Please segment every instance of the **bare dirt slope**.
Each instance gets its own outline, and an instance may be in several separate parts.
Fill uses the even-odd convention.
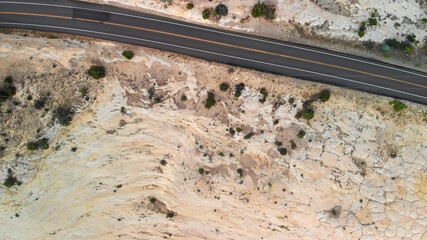
[[[9,170],[20,183],[10,187],[0,186],[0,238],[9,239],[215,239],[425,239],[427,221],[426,182],[427,136],[425,106],[407,103],[408,108],[398,113],[393,111],[386,98],[213,63],[164,52],[101,41],[50,39],[28,36],[0,35],[2,44],[0,50],[1,78],[11,75],[17,88],[16,95],[1,104],[2,151],[0,180],[5,181]],[[295,114],[303,108],[303,102],[327,87],[332,92],[328,102],[315,101],[312,105],[315,115],[310,121],[295,118]],[[52,108],[68,103],[75,113],[69,126],[62,126],[52,118]],[[27,100],[27,95],[38,96],[47,91],[51,94],[46,104],[50,110],[35,110],[32,100]],[[108,73],[104,79],[94,80],[84,73],[93,64],[104,65]],[[26,142],[48,137],[49,148],[45,150],[27,151]],[[208,92],[214,93],[215,106],[205,108]],[[121,56],[122,51],[132,49],[136,56],[128,61]],[[235,97],[235,85],[244,83],[240,98]],[[88,89],[88,98],[82,97],[79,91],[83,86]],[[231,88],[221,92],[219,85],[225,81]],[[302,139],[297,136],[302,129],[306,134]],[[14,106],[14,100],[22,103]]]

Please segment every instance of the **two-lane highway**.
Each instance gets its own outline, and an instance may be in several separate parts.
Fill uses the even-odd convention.
[[[326,50],[270,39],[201,26],[147,14],[135,12],[111,6],[99,5],[67,0],[7,1],[0,0],[0,27],[19,28],[76,34],[149,47],[180,53],[203,59],[250,68],[273,73],[286,75],[308,80],[326,83],[412,101],[427,105],[427,73],[420,72],[384,63]]]

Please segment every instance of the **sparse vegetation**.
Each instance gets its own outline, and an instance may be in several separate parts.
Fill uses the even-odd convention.
[[[285,155],[287,154],[287,149],[285,148],[278,148],[279,153],[284,156]]]
[[[161,165],[166,166],[167,163],[166,160],[163,159],[160,161]]]
[[[149,198],[150,203],[154,204],[157,200],[156,198],[152,197]]]
[[[325,102],[329,100],[330,98],[331,93],[330,92],[328,89],[326,89],[322,90],[319,94],[319,99],[323,102]]]
[[[89,70],[88,71],[88,75],[96,79],[100,79],[105,77],[105,68],[102,66],[91,66]]]
[[[128,50],[129,51],[126,51],[122,52],[122,54],[126,59],[130,60],[134,57],[134,53],[133,52]]]
[[[227,91],[229,88],[229,84],[225,83],[221,83],[220,86],[220,90],[223,91]]]
[[[41,98],[35,101],[34,104],[34,108],[38,110],[42,109],[45,105],[47,98],[48,97],[41,97]]]
[[[240,167],[238,170],[237,168],[237,172],[241,178],[242,176],[243,178],[243,171]]]
[[[124,114],[126,113],[126,108],[122,106],[120,110],[121,113]]]
[[[245,86],[245,84],[244,83],[240,83],[236,85],[235,86],[235,97],[238,98],[241,96],[241,92],[244,90]]]
[[[254,5],[252,11],[252,15],[254,18],[258,18],[262,16],[266,19],[269,20],[271,20],[275,18],[275,11],[276,11],[275,7],[267,4],[258,2],[258,3]]]
[[[304,130],[300,130],[298,133],[297,137],[298,135],[298,139],[299,137],[301,139],[305,137],[306,134]]]
[[[8,188],[12,187],[13,185],[17,184],[18,186],[22,184],[21,182],[17,180],[17,179],[14,175],[11,169],[9,167],[8,172],[8,176],[3,184],[5,186]]]
[[[242,128],[238,127],[237,129],[236,127],[236,131],[239,133],[242,132]]]
[[[303,112],[303,118],[307,120],[310,120],[314,118],[314,111],[311,109],[305,109]]]
[[[222,4],[218,4],[215,9],[216,15],[222,16],[226,16],[228,13],[228,9],[226,5]]]
[[[358,35],[361,39],[365,34],[365,32],[363,31],[359,31],[358,34]]]
[[[188,3],[186,7],[189,11],[190,10],[193,9],[195,5],[192,3]]]
[[[203,9],[202,15],[203,19],[208,19],[209,18],[211,13],[209,9],[205,9],[204,11]]]
[[[396,100],[392,101],[391,102],[390,100],[389,105],[392,105],[395,112],[397,112],[402,111],[402,110],[407,108],[407,106],[401,102]]]
[[[81,88],[79,89],[79,93],[80,93],[82,98],[86,97],[88,93],[88,89],[86,88]]]
[[[378,24],[378,22],[376,18],[371,17],[371,18],[368,19],[369,25],[372,26],[377,26]]]
[[[198,170],[199,174],[203,175],[205,172],[204,168],[199,168]]]
[[[27,150],[32,151],[41,150],[45,150],[49,148],[48,140],[47,138],[43,138],[32,142],[27,143],[26,148],[27,146]]]
[[[249,133],[244,136],[244,139],[249,139],[255,134],[252,132]]]
[[[292,96],[289,100],[289,104],[292,104],[290,105],[294,104],[295,100]]]
[[[71,108],[64,106],[60,106],[56,108],[55,109],[53,112],[53,117],[52,115],[53,120],[58,120],[61,125],[64,126],[68,126],[72,120],[74,114]]]
[[[212,92],[208,92],[208,94],[205,105],[205,108],[209,109],[216,104],[215,97],[214,93]]]
[[[181,97],[181,101],[186,101],[187,99],[186,95],[182,95]]]
[[[172,212],[168,212],[167,214],[167,218],[173,218],[174,217],[174,213]]]
[[[268,94],[265,88],[261,88],[260,93],[261,95],[262,93],[263,98],[259,99],[260,104],[261,103],[265,103],[266,99],[268,96]]]
[[[279,122],[279,120],[277,119],[273,121],[273,125],[277,125]]]
[[[296,149],[296,144],[292,139],[290,142],[291,149],[294,150]]]
[[[4,78],[3,82],[7,84],[13,84],[13,80],[11,76],[7,76],[9,77]]]

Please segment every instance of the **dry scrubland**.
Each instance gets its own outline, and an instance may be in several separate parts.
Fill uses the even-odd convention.
[[[0,238],[7,239],[208,239],[426,239],[427,209],[426,194],[427,123],[425,106],[407,103],[408,108],[396,113],[388,103],[389,99],[358,92],[198,60],[180,55],[100,41],[57,39],[1,34],[0,77],[12,76],[16,94],[1,104],[1,181],[15,179],[13,187],[0,186]],[[309,121],[294,118],[306,100],[327,87],[332,93],[329,102],[314,101],[311,106],[315,117]],[[97,81],[84,73],[93,64],[106,66],[106,77]],[[65,127],[52,118],[59,106],[69,110],[72,121]],[[47,137],[48,148],[30,151],[26,147],[26,143]],[[208,92],[213,92],[216,104],[209,109],[205,107]],[[136,56],[128,61],[120,54],[131,48]],[[235,97],[235,84],[245,84],[240,97]],[[223,92],[219,87],[224,81],[231,87]],[[36,101],[44,98],[44,106],[40,108]],[[297,137],[302,129],[307,134],[302,138]],[[87,93],[78,90],[86,87]]]
[[[152,12],[189,21],[245,31],[271,37],[333,49],[339,51],[363,56],[423,70],[427,70],[427,2],[423,0],[266,0],[262,1],[254,0],[191,0],[84,0],[104,4],[111,4],[129,8],[135,10]],[[263,16],[255,19],[252,15],[253,6],[259,2],[270,8],[269,15],[272,19],[267,19]],[[218,4],[224,4],[228,10],[227,15],[214,14],[215,8]],[[210,11],[209,18],[203,19],[203,10]],[[190,9],[186,8],[190,2],[194,6]],[[385,42],[389,47],[383,48]]]

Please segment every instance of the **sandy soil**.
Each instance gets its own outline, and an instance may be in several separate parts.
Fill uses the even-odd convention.
[[[1,34],[0,77],[13,75],[18,94],[1,105],[2,145],[6,147],[2,156],[0,180],[6,179],[9,167],[21,184],[10,187],[0,186],[0,236],[7,239],[212,239],[425,239],[427,219],[426,185],[427,129],[427,107],[409,103],[404,111],[395,113],[387,102],[391,99],[353,91],[203,61],[171,53],[101,41],[55,39]],[[70,126],[61,126],[51,119],[51,110],[43,114],[34,110],[32,100],[26,100],[27,95],[38,96],[45,91],[51,92],[47,105],[51,108],[64,103],[71,105],[76,112]],[[315,118],[309,121],[294,118],[305,101],[326,87],[333,93],[328,102],[314,101]],[[24,148],[27,141],[47,136],[50,145],[49,149],[30,152]],[[84,73],[93,63],[106,66],[107,76],[100,80],[91,79]],[[205,109],[207,92],[214,92],[216,103],[211,109]],[[234,97],[234,85],[244,83],[245,87],[239,98]],[[132,49],[136,56],[130,61],[121,56],[122,51]],[[83,86],[89,89],[89,99],[82,98],[77,90]],[[223,81],[231,86],[227,91],[220,91],[219,86]],[[265,88],[269,95],[262,104],[261,88]],[[281,155],[277,148],[287,148],[287,155]],[[301,129],[307,134],[301,139],[296,136]],[[19,116],[25,124],[12,124]],[[243,130],[231,135],[230,128]],[[296,148],[292,150],[290,141],[296,142]],[[253,132],[252,138],[244,138]]]
[[[391,0],[276,0],[261,1],[276,7],[276,18],[270,22],[262,18],[255,18],[251,16],[252,7],[259,0],[252,0],[248,1],[236,0],[213,1],[199,0],[190,1],[186,0],[163,1],[157,0],[84,0],[90,2],[116,5],[140,11],[147,11],[189,21],[258,34],[265,36],[332,49],[338,51],[359,55],[408,67],[415,68],[415,64],[420,64],[417,69],[427,70],[427,60],[425,52],[422,48],[426,43],[427,31],[427,23],[423,21],[427,16],[427,5],[426,1],[416,0],[399,1]],[[393,38],[403,42],[409,34],[416,34],[418,42],[415,53],[409,55],[393,49],[387,53],[392,57],[384,58],[380,46],[372,48],[368,42],[381,43],[386,39]],[[204,20],[201,13],[205,9],[214,9],[219,2],[227,5],[229,12],[228,16],[214,17]],[[357,35],[362,22],[366,22],[373,14],[378,21],[378,26],[368,26],[363,37]],[[186,6],[190,2],[195,4],[193,9],[187,10]]]

